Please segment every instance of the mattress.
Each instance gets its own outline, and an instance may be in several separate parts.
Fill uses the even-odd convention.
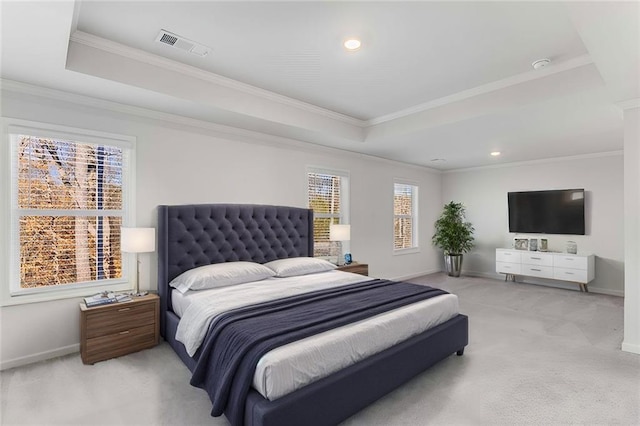
[[[274,400],[309,384],[442,323],[458,315],[458,298],[450,293],[410,305],[294,342],[268,352],[259,360],[253,379],[253,386],[265,399]],[[281,293],[297,293],[364,281],[371,278],[338,270],[300,277],[274,278],[227,288],[185,293],[172,292],[173,311],[180,316],[184,315],[190,305],[195,303],[194,309],[201,303],[219,303],[224,306],[232,300],[235,307],[264,301],[266,297],[279,298]]]

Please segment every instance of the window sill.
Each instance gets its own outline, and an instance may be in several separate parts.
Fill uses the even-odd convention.
[[[131,283],[125,281],[118,283],[112,283],[108,285],[99,285],[81,288],[67,289],[51,290],[35,293],[12,294],[14,295],[5,294],[0,306],[11,306],[60,300],[69,299],[81,298],[96,294],[105,291],[118,292],[133,291]]]
[[[418,253],[421,251],[419,247],[412,247],[414,248],[399,249],[395,249],[393,250],[393,254],[394,256],[398,255],[402,255]]]

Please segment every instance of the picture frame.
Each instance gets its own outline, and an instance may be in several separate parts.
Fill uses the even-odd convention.
[[[514,241],[514,248],[517,250],[528,250],[529,244],[529,239],[523,238],[516,238]]]
[[[548,249],[548,240],[543,238],[543,239],[540,240],[540,244],[539,251],[544,252],[546,252]]]
[[[538,239],[530,239],[529,242],[529,250],[532,251],[537,251],[538,249]]]

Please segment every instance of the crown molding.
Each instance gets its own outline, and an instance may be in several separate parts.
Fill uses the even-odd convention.
[[[616,103],[616,105],[620,108],[624,110],[631,109],[640,108],[640,98],[634,98],[636,99],[631,99]]]
[[[157,55],[134,48],[87,33],[80,31],[76,31],[70,36],[70,41],[138,61],[203,80],[208,83],[214,84],[238,91],[267,100],[343,122],[361,128],[367,127],[367,122],[362,120],[339,113],[282,95],[225,77],[193,66],[188,65]]]
[[[211,122],[124,104],[30,84],[0,78],[0,90],[7,91],[66,102],[74,105],[90,107],[131,116],[155,120],[162,125],[166,126],[170,124],[198,130],[214,133],[216,137],[224,137],[241,142],[272,146],[292,150],[337,155],[349,155],[355,158],[360,158],[385,164],[410,168],[440,175],[442,171],[418,164],[408,163],[353,151],[321,145],[312,142],[308,142],[215,123]]]
[[[554,64],[546,67],[540,70],[533,70],[460,92],[424,103],[383,116],[368,120],[368,125],[372,126],[425,111],[431,109],[495,91],[526,82],[542,78],[554,74],[592,64],[593,62],[589,55],[583,55],[558,64]]]
[[[493,169],[507,168],[551,163],[576,160],[607,157],[622,156],[625,154],[621,149],[617,151],[609,151],[597,153],[583,154],[571,156],[555,157],[541,159],[507,163],[483,166],[446,170],[441,173],[448,174],[464,172],[469,172]]]

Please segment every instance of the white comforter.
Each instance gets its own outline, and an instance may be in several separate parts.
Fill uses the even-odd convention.
[[[258,363],[253,381],[253,386],[265,399],[274,400],[308,384],[318,380],[446,321],[458,314],[458,300],[456,295],[447,294],[410,305],[316,335],[275,349],[264,355]],[[195,353],[206,334],[209,325],[215,316],[229,309],[324,288],[328,288],[371,279],[359,275],[337,271],[331,271],[302,277],[272,278],[258,282],[183,295],[173,300],[174,308],[178,306],[183,314],[178,326],[177,339]]]
[[[202,296],[192,299],[182,316],[177,328],[176,339],[184,344],[188,354],[193,356],[202,343],[206,335],[209,325],[215,317],[229,310],[245,306],[327,288],[336,287],[372,279],[364,276],[334,270],[315,274],[285,278],[270,278],[255,282],[209,290],[201,292]]]

